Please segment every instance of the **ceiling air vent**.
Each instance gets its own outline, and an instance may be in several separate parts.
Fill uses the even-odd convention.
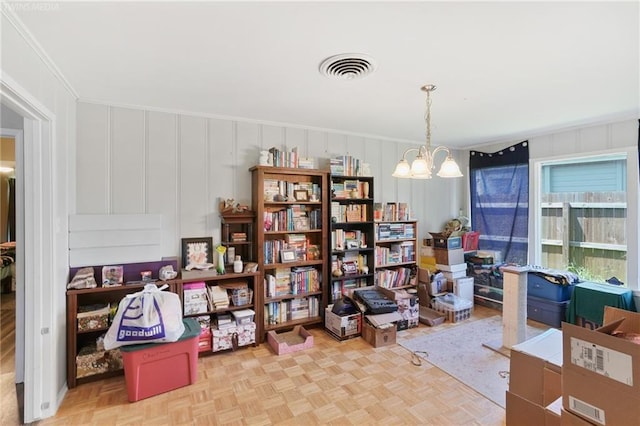
[[[376,70],[376,64],[374,59],[367,55],[355,53],[345,54],[335,55],[324,60],[320,65],[320,72],[327,77],[350,80],[355,79],[362,78]]]

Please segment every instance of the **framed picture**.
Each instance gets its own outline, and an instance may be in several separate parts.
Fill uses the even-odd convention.
[[[294,193],[294,197],[296,200],[297,201],[301,201],[305,202],[308,201],[308,191],[306,190],[295,190]]]
[[[281,263],[295,262],[296,260],[296,253],[295,249],[284,249],[280,251]]]
[[[309,226],[309,218],[307,217],[297,217],[299,218],[294,218],[294,230],[297,231],[305,231],[310,229]]]
[[[213,248],[212,237],[203,237],[201,238],[182,238],[182,268],[185,268],[189,265],[194,265],[213,264]]]

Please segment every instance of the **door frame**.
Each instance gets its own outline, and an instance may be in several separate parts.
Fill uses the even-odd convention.
[[[21,301],[16,300],[16,305],[22,302],[24,331],[16,330],[16,336],[24,336],[23,342],[16,342],[16,350],[21,344],[24,349],[22,372],[24,381],[24,422],[29,423],[55,414],[59,405],[59,397],[55,378],[56,360],[55,347],[61,343],[55,340],[60,334],[59,325],[54,316],[57,307],[51,305],[57,299],[54,295],[55,259],[54,246],[55,228],[53,224],[55,208],[54,185],[55,180],[53,162],[55,143],[55,115],[13,79],[4,72],[0,75],[0,94],[2,102],[24,118],[23,139],[20,153],[16,152],[16,237],[22,244],[18,246],[16,254],[17,286],[23,289]],[[16,321],[18,326],[18,312],[16,312]],[[23,183],[18,188],[18,181]]]

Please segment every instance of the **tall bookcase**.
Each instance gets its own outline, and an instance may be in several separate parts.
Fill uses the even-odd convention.
[[[263,310],[263,333],[273,330],[290,329],[296,325],[312,325],[321,324],[326,302],[325,293],[326,281],[329,274],[326,245],[329,240],[328,222],[329,190],[328,172],[323,170],[261,166],[250,168],[252,175],[252,207],[256,215],[255,232],[256,239],[255,258],[260,268],[261,278],[264,282],[264,291],[257,295],[256,307]]]
[[[376,285],[387,288],[402,288],[412,286],[411,279],[416,272],[418,251],[417,242],[418,231],[416,220],[384,220],[375,223],[375,277]]]
[[[327,298],[330,303],[334,303],[344,295],[350,296],[355,288],[370,286],[374,285],[374,271],[375,267],[373,207],[374,192],[373,177],[330,175],[331,189],[331,207],[329,211],[329,220],[331,228],[331,241],[327,256],[331,262],[330,266],[331,272],[329,281]]]

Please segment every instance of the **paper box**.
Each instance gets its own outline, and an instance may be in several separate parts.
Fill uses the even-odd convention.
[[[561,423],[560,421],[561,426],[593,426],[593,423],[589,422],[578,416],[562,408],[561,411]]]
[[[332,305],[331,305],[325,309],[325,328],[333,337],[339,340],[344,340],[360,336],[362,331],[362,314],[360,313],[352,314],[344,316],[340,316],[331,312]]]
[[[399,290],[380,288],[380,290],[391,299],[395,300],[398,307],[397,311],[401,316],[403,318],[396,323],[398,332],[409,328],[417,327],[419,323],[419,307],[417,294],[412,294],[403,289]]]
[[[79,378],[105,373],[111,371],[121,370],[123,367],[123,363],[121,353],[119,349],[106,350],[97,350],[96,345],[92,345],[81,348],[81,349],[76,357],[76,363],[77,367],[76,372],[76,377]]]
[[[512,392],[508,391],[506,393],[506,426],[545,426],[545,408],[530,401]]]
[[[235,349],[239,347],[250,345],[255,343],[256,327],[255,323],[251,322],[251,323],[240,325],[234,325],[220,329],[212,329],[212,351],[215,352],[230,349]]]
[[[436,249],[440,248],[449,249],[459,249],[463,250],[462,245],[462,236],[445,236],[441,233],[429,232],[433,237],[433,242]]]
[[[302,326],[295,326],[292,331],[278,333],[274,330],[268,332],[267,337],[269,345],[273,348],[277,355],[287,354],[313,347],[314,339],[312,335]]]
[[[433,251],[435,252],[436,264],[452,265],[456,264],[460,264],[465,262],[464,257],[464,253],[463,249],[447,249],[437,248]]]
[[[614,337],[611,333],[640,333],[640,314],[611,307],[605,305],[603,326],[595,330],[583,328],[567,323],[563,323],[563,408],[596,424],[636,424],[640,418],[640,345],[620,337]]]
[[[513,346],[511,350],[510,365],[509,391],[537,405],[544,406],[547,401],[553,401],[562,395],[557,376],[551,376],[551,371],[560,374],[563,360],[562,350],[563,344],[561,331],[554,329],[550,329],[535,337]],[[549,379],[547,394],[545,398],[545,378]],[[550,370],[545,377],[545,370]]]
[[[545,416],[545,426],[561,426],[562,397],[560,395],[558,398],[546,405],[544,410]]]
[[[396,312],[391,313],[376,315],[367,315],[363,325],[362,335],[365,340],[374,347],[379,347],[391,345],[396,343],[396,322],[403,318]]]
[[[467,265],[464,261],[463,263],[457,264],[436,264],[436,268],[441,271],[445,272],[449,272],[453,273],[458,272],[465,272],[465,274],[467,269]]]
[[[84,331],[105,329],[109,327],[109,315],[110,309],[109,304],[97,304],[95,305],[80,306],[77,315],[77,327],[78,331]]]

